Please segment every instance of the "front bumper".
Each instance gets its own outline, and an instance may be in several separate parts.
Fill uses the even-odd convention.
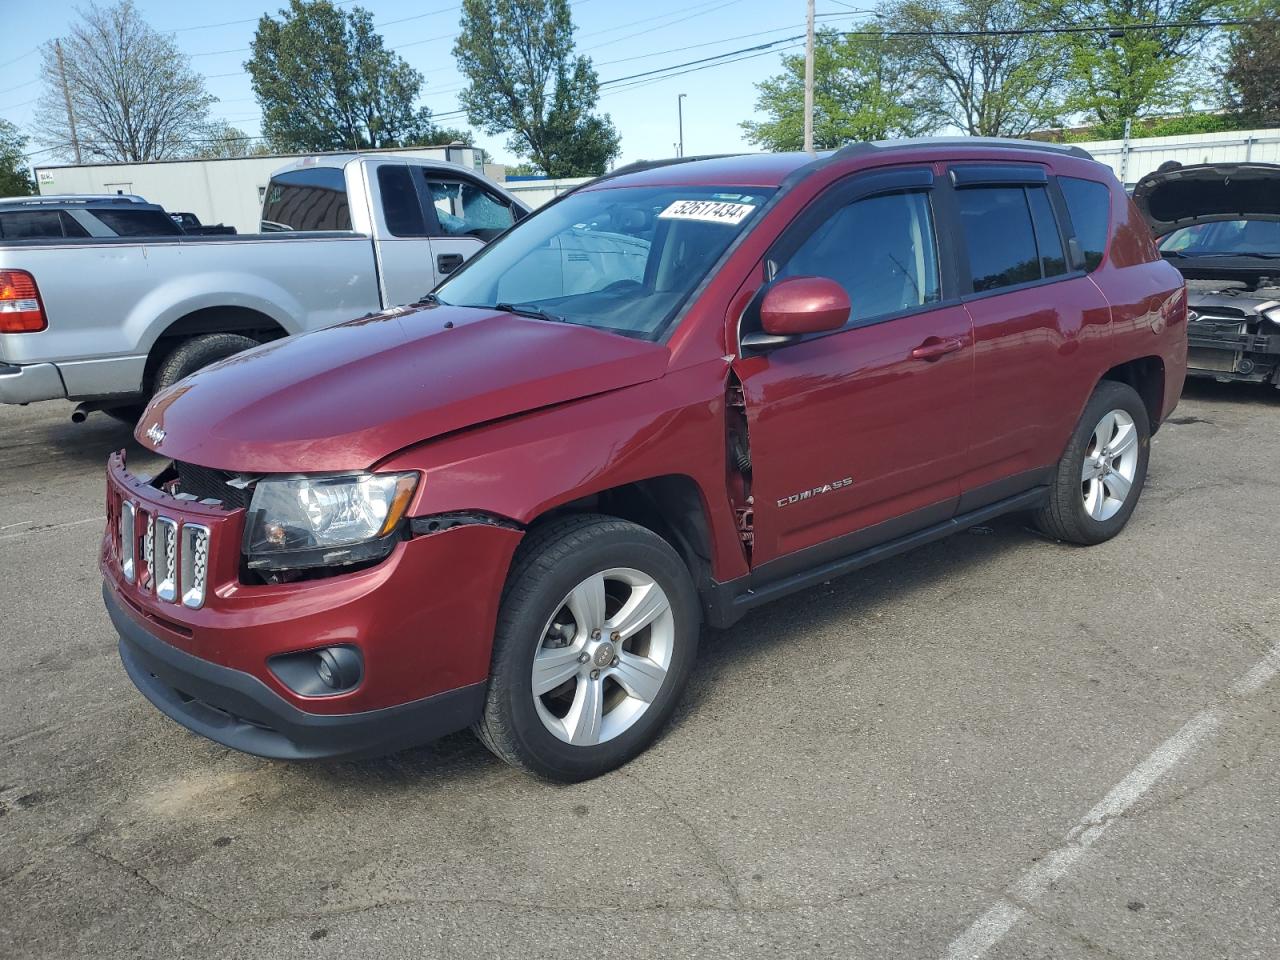
[[[120,658],[133,683],[161,712],[193,732],[231,748],[259,756],[280,759],[352,758],[379,755],[414,746],[465,728],[478,720],[483,706],[485,683],[477,683],[392,707],[355,713],[319,715],[299,710],[251,674],[209,662],[179,650],[152,633],[124,610],[112,587],[104,583],[103,596],[110,618],[118,633]]]
[[[1247,333],[1244,321],[1214,319],[1188,323],[1188,374],[1234,380],[1265,381],[1280,371],[1280,335]]]
[[[23,365],[0,363],[0,404],[22,404],[66,397],[67,392],[58,369],[53,363],[39,363]]]

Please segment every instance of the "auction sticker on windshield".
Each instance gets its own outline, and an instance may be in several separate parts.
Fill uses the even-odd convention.
[[[672,203],[658,215],[658,219],[672,219],[727,223],[733,225],[738,224],[755,209],[754,205],[743,203],[706,200],[679,200]]]

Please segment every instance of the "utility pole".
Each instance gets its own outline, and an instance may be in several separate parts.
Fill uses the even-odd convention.
[[[680,93],[677,98],[678,118],[678,129],[679,133],[678,140],[677,157],[684,157],[683,121],[682,110],[682,100],[688,96],[684,93]]]
[[[814,143],[814,94],[815,28],[815,0],[807,0],[807,25],[805,63],[804,98],[804,150],[811,155],[815,152]]]
[[[62,49],[59,40],[55,40],[55,49],[59,72],[60,80],[66,108],[71,141],[77,166],[82,163],[81,151],[76,129],[75,119],[66,78],[65,65]]]

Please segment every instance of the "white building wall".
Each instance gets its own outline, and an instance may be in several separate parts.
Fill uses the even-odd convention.
[[[502,187],[519,198],[531,208],[535,209],[549,202],[554,198],[580,184],[593,178],[588,177],[572,178],[506,181]]]
[[[1120,180],[1132,185],[1170,159],[1183,164],[1257,162],[1280,163],[1280,129],[1251,130],[1164,137],[1134,138],[1128,141],[1116,140],[1084,142],[1076,144],[1088,151],[1099,161],[1110,165]]]
[[[37,181],[41,194],[96,194],[121,192],[136,194],[173,212],[191,211],[205,224],[223,223],[235,227],[239,233],[258,233],[261,208],[261,198],[272,173],[305,154],[209,160],[173,161],[125,164],[101,164],[36,167]],[[437,147],[375,152],[441,160],[449,159],[469,166],[474,165],[477,155],[470,149]]]

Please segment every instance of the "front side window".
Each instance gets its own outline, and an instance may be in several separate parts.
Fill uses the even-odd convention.
[[[493,308],[499,305],[551,321],[581,324],[637,338],[656,339],[735,238],[753,222],[772,189],[674,185],[657,187],[604,187],[576,192],[521,221],[435,291],[441,303]]]
[[[1020,186],[984,186],[961,189],[957,193],[962,229],[966,242],[974,292],[984,292],[1041,279],[1043,275],[1026,188]]]
[[[1059,177],[1059,184],[1072,224],[1074,234],[1084,256],[1086,269],[1091,272],[1099,266],[1103,257],[1109,233],[1111,191],[1104,183],[1069,177]]]
[[[440,179],[427,173],[426,188],[437,215],[442,234],[446,236],[468,236],[487,241],[511,226],[514,220],[510,206],[470,181]]]
[[[852,305],[851,320],[854,324],[920,307],[940,299],[939,271],[933,221],[928,196],[921,191],[874,196],[848,204],[821,225],[786,262],[777,276],[820,276],[835,280],[845,288]]]
[[[1249,220],[1245,219],[1202,223],[1175,230],[1160,240],[1159,249],[1163,252],[1174,252],[1186,256],[1249,256],[1269,258],[1280,257],[1280,221]]]
[[[352,227],[344,174],[341,169],[332,167],[312,167],[287,172],[273,177],[266,190],[261,225],[262,232],[297,231],[350,231]]]

